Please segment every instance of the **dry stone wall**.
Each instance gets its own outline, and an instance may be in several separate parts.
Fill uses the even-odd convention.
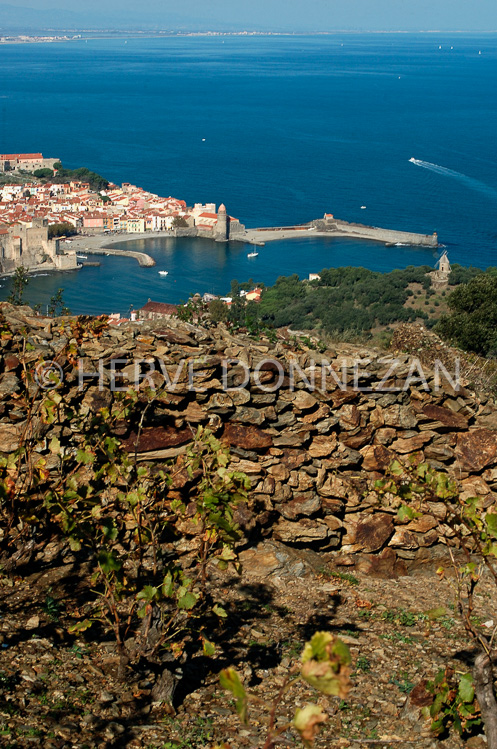
[[[490,398],[453,385],[449,378],[422,367],[411,358],[343,344],[321,353],[302,343],[297,347],[282,337],[276,342],[255,341],[243,334],[234,335],[222,326],[207,328],[174,320],[166,322],[106,328],[100,338],[88,336],[79,341],[70,338],[63,321],[36,317],[29,309],[2,304],[0,310],[13,335],[2,336],[0,380],[0,453],[13,453],[26,426],[16,409],[16,397],[22,388],[23,368],[18,353],[20,340],[30,344],[25,355],[29,366],[55,359],[64,370],[63,395],[82,413],[90,416],[115,398],[111,385],[113,377],[116,385],[154,386],[158,391],[141,430],[134,423],[120,425],[117,433],[127,451],[137,453],[139,460],[176,463],[178,470],[196,427],[204,424],[231,447],[232,468],[245,472],[251,479],[252,487],[249,505],[239,508],[237,518],[245,533],[247,547],[264,541],[326,552],[345,565],[361,559],[372,571],[387,568],[393,573],[438,555],[436,524],[445,518],[444,502],[432,503],[432,516],[403,522],[397,517],[398,499],[381,500],[371,487],[396,457],[428,461],[439,470],[453,473],[461,483],[464,496],[484,496],[489,507],[495,502],[497,487],[497,409]],[[185,498],[188,478],[176,469],[170,497]],[[68,344],[74,346],[71,360],[64,353]],[[188,533],[185,527],[184,550],[188,551]],[[70,423],[66,425],[66,439],[71,440]],[[50,427],[46,427],[46,444],[50,439]]]

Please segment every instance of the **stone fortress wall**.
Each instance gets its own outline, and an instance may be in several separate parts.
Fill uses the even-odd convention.
[[[48,235],[48,221],[40,219],[33,219],[32,226],[24,227],[19,224],[0,231],[0,274],[6,274],[13,273],[17,267],[23,266],[27,270],[41,269],[52,270],[69,270],[77,268],[77,259],[75,250],[62,251],[59,240],[49,240]]]

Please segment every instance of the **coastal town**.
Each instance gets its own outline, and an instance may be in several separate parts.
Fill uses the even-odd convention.
[[[71,35],[29,35],[23,34],[21,35],[0,35],[0,44],[23,44],[44,43],[67,42],[83,39],[81,34]]]
[[[163,197],[128,182],[119,186],[86,169],[65,170],[58,158],[45,158],[41,153],[0,154],[0,275],[11,274],[21,265],[26,271],[74,270],[81,266],[76,251],[100,254],[104,251],[118,255],[135,255],[141,266],[155,265],[155,261],[146,254],[110,248],[113,243],[123,241],[123,234],[131,239],[163,234],[178,237],[203,237],[219,242],[238,241],[253,245],[263,245],[268,241],[299,237],[334,236],[381,242],[390,246],[401,244],[438,247],[438,234],[419,234],[351,223],[339,219],[326,212],[322,218],[291,226],[248,229],[236,218],[229,215],[224,204],[217,207],[215,203],[195,203],[191,208],[182,200],[171,196]],[[76,241],[69,237],[80,235]]]
[[[0,154],[0,172],[5,178],[0,186],[0,273],[12,272],[21,264],[28,270],[38,269],[42,266],[51,266],[55,270],[70,270],[78,265],[75,251],[62,246],[66,236],[50,239],[49,226],[65,226],[68,234],[78,234],[88,237],[117,233],[135,236],[155,232],[165,232],[190,236],[201,236],[221,241],[243,236],[245,228],[238,220],[228,215],[222,203],[217,210],[215,203],[197,204],[189,208],[185,201],[172,197],[162,197],[129,183],[118,185],[106,182],[106,188],[97,191],[87,182],[76,178],[65,182],[35,179],[31,181],[19,180],[19,176],[42,174],[51,170],[57,176],[59,159],[45,159],[41,153],[24,154]]]
[[[191,228],[197,227],[203,231],[212,233],[218,221],[215,204],[196,204],[191,208],[187,208],[186,202],[172,197],[162,197],[129,183],[124,183],[120,186],[111,183],[99,192],[92,190],[89,183],[79,180],[72,180],[66,183],[36,182],[24,184],[10,183],[0,185],[0,226],[30,223],[33,218],[46,220],[49,224],[68,223],[80,232],[89,233],[116,231],[135,234],[150,231],[170,230],[176,226]],[[41,169],[53,169],[56,175],[58,159],[44,159],[42,154],[26,154],[6,155],[0,154],[0,173],[10,172],[14,174],[25,172],[34,172]],[[230,234],[240,233],[241,229],[238,221],[230,216]],[[223,205],[218,212],[223,213]]]

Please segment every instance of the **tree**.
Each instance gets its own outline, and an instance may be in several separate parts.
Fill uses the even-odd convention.
[[[57,184],[68,182],[72,180],[78,180],[89,183],[91,189],[96,192],[107,189],[110,182],[100,175],[84,167],[72,170],[66,169],[60,165],[52,181]]]
[[[209,311],[212,322],[223,322],[227,320],[229,312],[228,308],[226,304],[220,300],[213,300],[209,305]]]
[[[466,284],[462,284],[455,289],[448,298],[449,313],[441,318],[436,328],[437,332],[444,338],[451,341],[461,348],[482,355],[496,354],[497,350],[497,272],[487,272],[476,276]]]
[[[64,289],[59,288],[56,293],[56,294],[51,297],[48,307],[48,316],[55,317],[59,315],[65,315],[70,314],[70,310],[66,307],[64,302],[63,295]]]
[[[41,169],[35,170],[33,173],[34,176],[40,179],[51,178],[53,175],[53,170],[48,168],[43,168]]]
[[[246,304],[244,299],[240,297],[234,297],[231,304],[229,308],[229,312],[228,317],[230,323],[237,327],[244,326],[246,322]]]
[[[23,296],[25,287],[26,287],[29,281],[26,269],[22,266],[19,266],[15,271],[13,278],[13,282],[11,291],[7,300],[10,304],[21,306],[24,304]]]
[[[188,227],[188,223],[186,219],[182,216],[175,216],[173,219],[172,224],[173,228],[186,228]]]
[[[65,236],[72,236],[77,234],[77,231],[73,224],[66,222],[55,224],[51,224],[48,228],[48,235],[49,239]]]

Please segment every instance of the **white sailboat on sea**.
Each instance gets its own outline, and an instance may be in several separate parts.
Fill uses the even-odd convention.
[[[166,276],[168,275],[168,271],[164,270],[160,270],[162,271],[158,271],[158,274],[162,276]]]

